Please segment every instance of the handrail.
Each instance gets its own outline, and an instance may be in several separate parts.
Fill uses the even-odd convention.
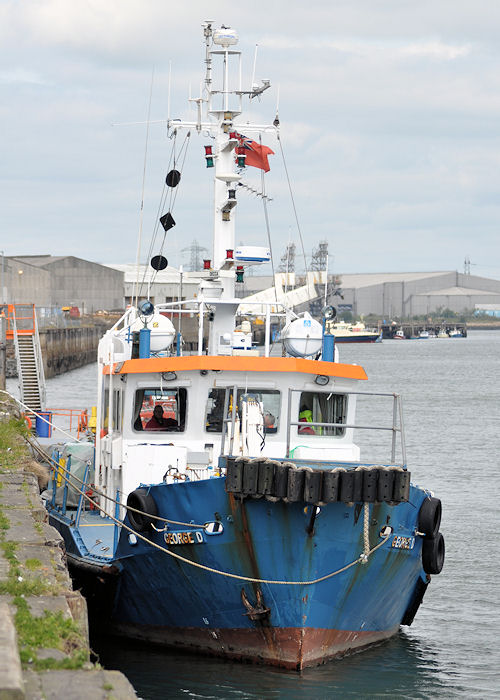
[[[35,309],[33,304],[34,337],[34,352],[37,375],[40,400],[40,404],[42,408],[45,404],[46,398],[46,388],[44,367],[37,321]]]
[[[20,350],[19,346],[17,329],[15,309],[12,317],[13,329],[11,338],[14,340],[16,360],[17,371],[19,386],[20,395],[23,400],[24,397],[24,386],[22,369],[20,355]],[[10,313],[7,319],[11,318]],[[5,336],[9,337],[8,332]]]
[[[291,427],[311,427],[390,431],[392,435],[391,444],[391,463],[395,463],[397,434],[399,433],[401,446],[402,464],[406,466],[406,447],[404,435],[404,424],[401,398],[399,394],[388,392],[350,391],[342,391],[341,394],[387,397],[393,398],[393,408],[392,425],[368,425],[352,423],[306,422],[287,420],[286,458],[290,458],[291,444]],[[229,442],[229,455],[233,456],[237,402],[238,385],[226,387],[222,424],[221,447],[221,454],[224,454],[229,425],[231,425],[231,432]],[[303,390],[289,388],[286,417],[290,418],[292,406],[292,393],[302,393]],[[232,397],[231,415],[228,416],[231,393]]]
[[[291,439],[290,432],[292,426],[303,427],[327,427],[336,428],[370,430],[384,430],[392,432],[391,449],[391,462],[394,463],[396,458],[396,437],[398,432],[400,436],[402,459],[402,464],[406,466],[406,446],[404,436],[404,422],[403,418],[401,396],[395,393],[385,392],[355,391],[346,390],[338,393],[345,395],[355,395],[374,396],[391,397],[393,400],[392,426],[385,426],[338,423],[328,423],[307,421],[306,423],[299,421],[287,421],[286,457],[289,458],[290,454],[290,445]],[[293,393],[302,393],[303,389],[296,389],[290,388],[288,394],[288,416],[291,416],[292,398]]]
[[[16,335],[34,335],[36,326],[35,305],[33,304],[27,304],[17,303],[15,304],[7,304],[2,307],[3,309],[7,308],[7,324],[6,337],[11,340],[15,338]],[[18,328],[17,321],[25,321],[27,320],[31,321],[29,328]],[[22,316],[17,313],[17,308],[22,309],[30,309],[31,313],[26,316]]]

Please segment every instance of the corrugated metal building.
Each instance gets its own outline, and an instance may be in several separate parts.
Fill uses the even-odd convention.
[[[181,294],[181,284],[182,286],[182,299],[197,297],[199,278],[196,272],[182,272],[178,269],[170,266],[160,271],[156,271],[149,265],[139,265],[139,270],[135,264],[110,264],[108,268],[122,272],[123,278],[125,305],[133,304],[132,299],[135,298],[137,284],[137,296],[139,301],[149,298],[153,303],[166,303],[178,300]]]
[[[347,310],[351,310],[354,315],[366,315],[372,313],[384,318],[403,317],[435,313],[439,308],[447,308],[457,312],[474,309],[477,304],[500,304],[500,281],[453,271],[431,272],[348,274],[339,274],[343,300],[336,296],[333,301],[334,305]],[[245,294],[250,295],[271,286],[271,277],[249,276],[245,280]],[[296,275],[296,283],[301,285],[300,276]],[[329,276],[329,280],[333,283],[333,276]]]
[[[111,269],[107,266],[71,256],[32,255],[28,256],[11,256],[3,258],[2,273],[3,300],[10,303],[35,303],[37,307],[59,307],[71,305],[78,306],[83,313],[92,313],[100,309],[111,310],[122,310],[124,306],[124,295],[123,272]]]
[[[444,271],[427,273],[395,273],[356,275],[341,275],[341,286],[344,298],[343,304],[352,305],[353,313],[357,315],[373,313],[383,317],[407,317],[434,313],[440,309],[447,308],[457,312],[474,309],[477,303],[494,303],[500,300],[500,281],[461,273]]]

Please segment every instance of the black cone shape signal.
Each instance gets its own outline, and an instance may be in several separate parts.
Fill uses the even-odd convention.
[[[174,225],[175,227],[175,221],[172,216],[170,212],[168,212],[159,219],[165,231],[167,231],[173,227]]]
[[[153,256],[150,262],[151,265],[154,270],[159,271],[163,270],[167,267],[168,263],[168,261],[164,256],[160,255]]]
[[[181,177],[181,173],[177,170],[174,169],[169,172],[166,177],[166,183],[168,187],[174,188],[179,184]]]

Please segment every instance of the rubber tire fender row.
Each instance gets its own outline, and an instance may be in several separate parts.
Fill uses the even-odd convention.
[[[155,500],[146,488],[139,488],[130,493],[127,498],[127,506],[135,509],[141,511],[141,513],[137,513],[131,510],[127,511],[130,524],[133,529],[139,532],[144,532],[150,529],[154,519],[149,516],[156,516],[158,511]]]
[[[423,541],[422,552],[422,565],[426,574],[439,574],[442,570],[444,564],[445,554],[445,543],[442,533],[438,532],[435,538],[426,536]]]
[[[428,537],[435,538],[438,534],[441,521],[442,508],[440,499],[433,497],[427,497],[422,504],[418,516],[418,530],[423,533]]]

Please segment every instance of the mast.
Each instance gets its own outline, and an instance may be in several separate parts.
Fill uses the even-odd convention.
[[[241,51],[235,48],[238,41],[237,31],[223,25],[218,29],[213,29],[211,20],[203,24],[205,50],[205,77],[202,97],[190,99],[197,106],[197,118],[195,122],[180,120],[168,120],[168,130],[174,132],[179,129],[193,129],[210,137],[213,142],[210,158],[214,166],[213,250],[209,277],[201,285],[199,298],[209,303],[215,312],[211,326],[209,352],[218,354],[220,337],[234,331],[234,315],[239,304],[235,296],[235,280],[236,274],[234,262],[226,253],[235,249],[236,187],[242,176],[236,169],[235,148],[241,143],[239,129],[243,129],[245,136],[267,132],[276,133],[276,125],[239,125],[234,122],[242,114],[242,96],[256,97],[271,85],[268,80],[262,81],[262,85],[252,85],[248,92],[241,89]],[[220,70],[214,71],[216,62]],[[203,323],[200,317],[200,330]]]

